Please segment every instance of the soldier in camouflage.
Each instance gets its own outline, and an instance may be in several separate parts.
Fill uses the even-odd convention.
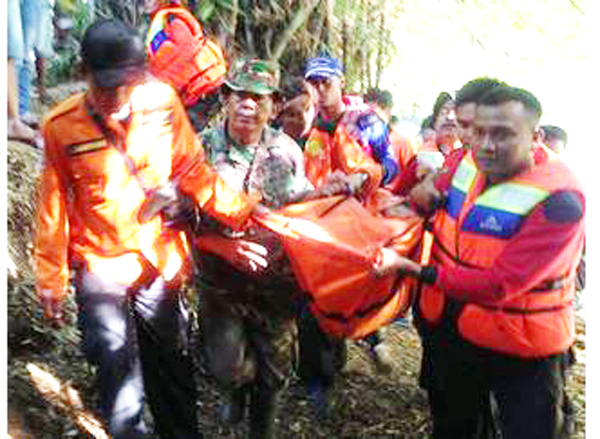
[[[248,411],[250,427],[250,438],[274,438],[274,420],[278,393],[284,386],[289,375],[293,348],[295,344],[294,293],[297,289],[292,275],[282,274],[289,265],[273,255],[282,251],[275,238],[256,228],[234,236],[268,248],[269,264],[263,263],[257,257],[256,273],[244,273],[217,256],[205,253],[201,257],[201,288],[200,313],[203,349],[208,370],[230,394],[230,402],[222,411],[223,420],[231,424],[240,422]],[[300,199],[312,191],[312,186],[305,176],[302,151],[298,145],[283,132],[270,128],[268,124],[273,115],[278,92],[279,74],[277,66],[263,60],[245,60],[233,65],[227,77],[224,97],[226,114],[224,122],[203,134],[203,143],[208,160],[230,187],[260,197],[266,207],[277,208]],[[204,221],[204,227],[216,231],[209,222]],[[217,233],[231,234],[228,230],[220,228]]]

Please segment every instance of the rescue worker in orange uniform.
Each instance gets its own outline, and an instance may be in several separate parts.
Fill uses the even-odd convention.
[[[134,30],[118,20],[100,20],[88,27],[81,44],[81,53],[89,91],[69,98],[50,112],[44,122],[45,162],[40,178],[34,254],[36,271],[36,287],[46,318],[60,325],[63,318],[63,304],[72,268],[78,309],[78,323],[83,335],[83,348],[89,362],[97,367],[101,410],[112,438],[149,438],[143,416],[144,399],[148,400],[158,434],[163,438],[199,438],[196,410],[196,391],[185,337],[187,320],[180,289],[189,253],[182,232],[168,226],[165,217],[157,212],[164,205],[174,206],[183,195],[215,218],[233,228],[240,228],[254,210],[257,200],[231,190],[208,164],[182,105],[172,87],[146,76],[144,44]]]
[[[566,131],[561,128],[557,126],[551,125],[545,125],[541,127],[544,134],[544,142],[548,147],[559,155],[565,152],[568,141],[568,135]]]
[[[279,126],[284,132],[295,140],[302,149],[304,148],[316,116],[316,93],[312,86],[301,77],[288,78],[282,87],[282,103],[281,110],[276,119],[274,125]]]
[[[362,174],[365,183],[357,187],[355,194],[365,198],[371,194],[382,184],[386,184],[394,178],[398,171],[398,166],[394,158],[387,134],[385,123],[366,105],[355,108],[345,103],[343,92],[345,82],[342,65],[337,59],[326,57],[317,57],[309,60],[305,70],[305,79],[316,89],[318,111],[316,120],[305,145],[304,152],[307,177],[317,189],[332,179],[346,180],[351,174]]]
[[[388,183],[398,174],[398,165],[389,142],[387,126],[372,108],[355,98],[350,99],[342,93],[345,83],[342,65],[339,60],[323,56],[310,59],[306,65],[304,77],[315,89],[317,97],[317,116],[304,147],[304,153],[307,177],[317,189],[329,185],[332,191],[342,187],[342,193],[356,196],[364,202],[381,186]],[[337,372],[345,363],[345,340],[332,337],[322,331],[313,315],[305,308],[299,314],[299,363],[298,372],[306,388],[309,400],[318,417],[323,418],[329,410],[329,395],[334,383]],[[374,336],[369,344],[370,353],[377,362],[382,357],[374,350],[377,346],[383,355],[387,352],[379,337]]]
[[[540,102],[528,91],[501,85],[486,93],[479,101],[474,122],[474,146],[450,172],[452,177],[446,200],[434,219],[432,262],[424,267],[385,248],[377,271],[383,273],[398,270],[421,279],[424,286],[417,304],[420,317],[433,329],[431,346],[424,346],[430,369],[428,391],[434,426],[433,438],[470,438],[491,437],[481,434],[482,411],[493,397],[498,409],[500,428],[505,439],[527,438],[542,439],[564,437],[562,406],[564,394],[563,364],[575,337],[575,316],[573,304],[577,266],[583,249],[585,201],[582,188],[572,173],[558,157],[538,142],[541,132],[536,128],[542,112]]]

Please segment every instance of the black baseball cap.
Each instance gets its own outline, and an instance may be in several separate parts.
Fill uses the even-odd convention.
[[[81,44],[81,57],[86,68],[92,75],[95,85],[102,87],[116,87],[130,84],[135,82],[145,75],[146,67],[145,47],[142,40],[135,30],[121,21],[114,19],[101,19],[90,25],[86,31]]]

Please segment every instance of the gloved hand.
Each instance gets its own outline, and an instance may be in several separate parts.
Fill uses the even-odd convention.
[[[364,173],[354,173],[356,174],[351,174],[347,176],[347,180],[349,191],[351,195],[355,195],[359,193],[367,180],[368,176]]]
[[[62,299],[57,299],[51,290],[43,290],[40,295],[40,300],[43,311],[44,317],[49,324],[56,327],[60,327],[64,325],[64,308]]]

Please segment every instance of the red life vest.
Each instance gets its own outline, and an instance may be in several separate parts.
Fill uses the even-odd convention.
[[[432,260],[445,268],[464,266],[483,269],[493,266],[495,260],[533,209],[554,191],[560,189],[581,189],[572,174],[561,161],[552,158],[534,168],[506,182],[495,185],[480,194],[477,188],[481,188],[485,177],[478,171],[469,152],[461,161],[455,173],[445,206],[438,213],[434,221],[435,241],[432,250]],[[554,274],[543,281],[536,287],[497,306],[485,306],[467,302],[459,315],[457,325],[461,336],[474,344],[508,354],[529,358],[545,356],[563,351],[574,342],[574,282],[578,259],[578,254],[564,260]],[[441,318],[445,304],[444,293],[434,286],[424,285],[418,302],[420,313],[429,324],[436,324]]]
[[[187,9],[180,7],[168,7],[159,10],[153,17],[146,39],[146,47],[151,73],[160,79],[171,84],[180,94],[185,105],[192,106],[204,95],[213,91],[222,85],[227,69],[225,58],[219,45],[204,35],[202,27],[196,19]]]

